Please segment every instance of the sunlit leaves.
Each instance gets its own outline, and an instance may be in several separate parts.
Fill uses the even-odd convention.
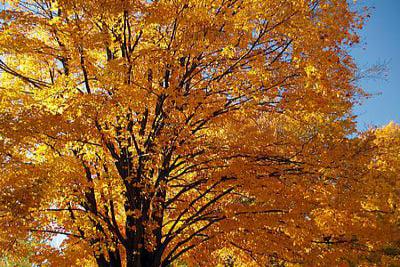
[[[250,266],[258,264],[336,264],[343,260],[339,255],[358,256],[353,246],[377,245],[380,241],[377,234],[369,239],[359,232],[380,229],[379,221],[366,225],[371,216],[363,213],[385,208],[395,210],[396,194],[385,183],[377,183],[376,177],[380,172],[395,176],[398,148],[394,148],[390,157],[369,154],[374,146],[389,150],[387,135],[392,135],[391,127],[358,138],[348,139],[355,131],[353,104],[363,92],[353,84],[356,67],[348,53],[347,45],[358,40],[354,30],[362,24],[362,19],[344,0],[326,1],[210,1],[129,1],[89,0],[29,1],[8,1],[1,14],[0,154],[2,158],[0,228],[2,253],[28,254],[19,240],[35,240],[32,261],[41,264],[77,266],[92,266],[96,263],[156,266],[179,262],[202,265],[237,264]],[[59,248],[51,248],[48,241],[58,235],[66,236]],[[387,197],[386,206],[375,196],[381,189]],[[350,194],[353,187],[361,190],[356,194]]]

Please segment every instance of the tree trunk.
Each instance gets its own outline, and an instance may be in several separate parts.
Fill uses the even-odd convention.
[[[119,250],[114,251],[116,252],[109,252],[110,262],[110,267],[121,267],[122,265],[120,254]]]
[[[108,259],[102,254],[98,256],[96,256],[96,260],[98,267],[122,267],[121,257],[120,256],[119,250],[117,250],[114,252],[109,251],[108,254],[109,255]]]
[[[96,256],[96,260],[98,267],[110,267],[109,262],[108,262],[103,254],[100,254],[102,255]]]
[[[141,254],[135,254],[132,250],[131,252],[127,252],[127,258],[126,267],[160,267],[161,264],[159,256],[158,258],[155,252],[149,252],[144,249],[142,249],[140,253]]]

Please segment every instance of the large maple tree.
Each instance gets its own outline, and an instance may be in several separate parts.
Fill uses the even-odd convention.
[[[0,17],[0,87],[0,152],[1,158],[0,191],[0,252],[17,257],[28,257],[34,263],[55,266],[165,266],[182,263],[204,266],[225,264],[239,254],[243,265],[322,264],[357,261],[378,246],[382,247],[396,240],[396,215],[388,210],[397,208],[392,205],[383,207],[373,191],[365,191],[383,170],[371,167],[373,162],[382,162],[372,156],[380,139],[372,132],[356,138],[348,138],[356,132],[352,107],[364,93],[354,83],[356,67],[348,53],[348,47],[359,40],[354,30],[361,27],[363,19],[346,0],[92,0],[25,0],[4,2]],[[380,187],[395,201],[393,186]],[[65,236],[60,246],[52,246],[52,240]],[[383,216],[393,227],[382,227]],[[396,171],[386,178],[393,183]],[[394,155],[386,164],[393,167]]]

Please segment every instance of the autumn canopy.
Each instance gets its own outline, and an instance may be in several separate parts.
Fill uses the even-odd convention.
[[[356,131],[352,108],[366,94],[356,86],[357,68],[349,54],[349,47],[358,41],[357,30],[363,25],[363,15],[346,0],[26,0],[22,1],[3,1],[0,17],[0,255],[17,262],[23,259],[42,266],[113,266],[142,267],[179,266],[352,266],[358,264],[383,266],[399,263],[400,245],[399,218],[400,127],[393,123],[383,128],[360,133]]]

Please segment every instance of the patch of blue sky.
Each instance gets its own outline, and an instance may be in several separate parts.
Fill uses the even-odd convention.
[[[358,84],[373,96],[365,101],[362,105],[355,108],[355,113],[358,117],[357,121],[359,130],[364,130],[371,126],[382,126],[392,121],[400,123],[400,45],[400,0],[359,0],[357,6],[370,6],[370,18],[363,29],[360,33],[361,38],[361,42],[357,47],[353,48],[351,53],[361,69],[365,69],[376,64],[381,65],[385,65],[387,69],[387,75],[368,79],[361,79]]]

